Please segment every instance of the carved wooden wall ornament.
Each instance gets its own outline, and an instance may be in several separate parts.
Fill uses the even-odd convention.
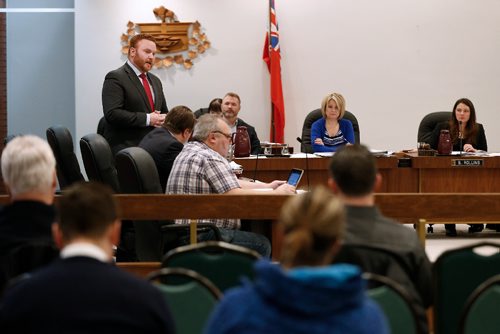
[[[189,70],[194,65],[193,60],[210,48],[210,43],[199,22],[179,22],[174,12],[162,6],[153,10],[154,15],[162,22],[158,23],[135,23],[130,20],[127,24],[127,32],[122,34],[121,38],[123,54],[128,54],[129,45],[129,41],[131,37],[139,33],[148,33],[155,37],[157,45],[157,52],[154,65],[158,68],[167,68],[175,64],[183,67]]]

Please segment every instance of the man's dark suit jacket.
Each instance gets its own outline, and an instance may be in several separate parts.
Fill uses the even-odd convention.
[[[35,244],[40,245],[44,244],[48,246],[53,244],[51,226],[55,221],[55,207],[36,201],[16,201],[4,207],[0,211],[0,292],[10,278],[12,268],[9,267],[12,252],[21,247]],[[43,263],[38,263],[34,257],[19,265],[24,269],[31,269]],[[37,260],[42,260],[45,258],[41,257]]]
[[[114,154],[125,147],[137,146],[143,137],[154,128],[146,125],[147,114],[152,112],[148,100],[144,87],[141,81],[130,66],[126,63],[121,67],[116,70],[110,72],[106,75],[103,86],[102,95],[103,112],[107,123],[104,132],[104,137],[107,139]],[[160,79],[155,75],[148,73],[149,80],[153,88],[155,100],[155,109],[164,113],[168,112],[166,101]]]
[[[34,201],[15,201],[0,210],[0,255],[5,254],[19,247],[31,242],[52,242],[52,235],[51,226],[55,221],[55,208],[40,202]]]
[[[134,277],[114,266],[91,258],[80,256],[59,260],[35,273],[29,278],[6,291],[0,310],[0,327],[3,333],[113,333],[174,333],[172,318],[163,296],[152,284]]]
[[[155,162],[159,175],[162,188],[165,193],[166,184],[172,168],[175,159],[182,149],[184,145],[180,142],[166,129],[162,127],[163,128],[156,128],[144,137],[140,143],[139,146],[147,151],[151,155]]]
[[[261,149],[260,141],[257,135],[255,128],[242,120],[242,119],[238,118],[237,121],[237,126],[245,126],[249,135],[250,139],[251,147],[251,153],[252,155],[256,155],[260,153]]]

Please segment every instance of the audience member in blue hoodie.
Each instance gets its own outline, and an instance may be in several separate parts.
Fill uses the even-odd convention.
[[[340,201],[324,188],[320,187],[309,193],[291,198],[283,207],[281,218],[285,233],[281,258],[281,266],[262,260],[255,264],[256,276],[255,282],[248,281],[241,287],[229,290],[215,310],[206,329],[206,334],[245,333],[368,333],[373,334],[389,332],[385,318],[378,306],[365,294],[365,285],[358,267],[346,264],[329,265],[340,247],[344,228],[344,210]]]

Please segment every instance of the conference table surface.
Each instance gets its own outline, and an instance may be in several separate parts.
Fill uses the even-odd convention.
[[[379,156],[375,158],[379,172],[382,177],[382,183],[377,192],[382,193],[489,193],[500,192],[500,156],[419,156],[415,154],[402,153],[397,155]],[[326,185],[329,175],[329,165],[331,157],[319,157],[309,154],[307,160],[302,153],[301,157],[245,158],[238,158],[234,161],[243,167],[242,177],[268,182],[275,180],[286,180],[292,168],[299,168],[305,171],[299,188],[304,189],[320,184]]]

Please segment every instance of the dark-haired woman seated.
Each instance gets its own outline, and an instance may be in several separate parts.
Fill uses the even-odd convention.
[[[433,132],[432,139],[430,144],[433,149],[437,149],[441,130],[449,130],[454,151],[475,152],[480,150],[487,151],[487,142],[483,125],[476,122],[476,114],[474,105],[468,98],[461,98],[455,102],[450,120],[438,124]],[[446,231],[446,235],[453,236],[457,235],[455,224],[445,224]],[[469,226],[469,233],[480,232],[484,229],[482,224],[475,224]]]

